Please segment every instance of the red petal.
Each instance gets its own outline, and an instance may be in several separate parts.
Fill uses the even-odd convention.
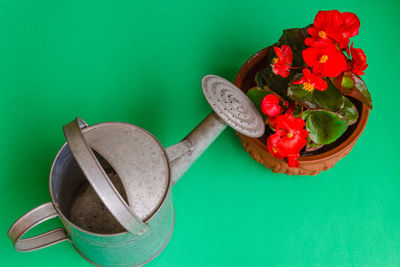
[[[294,118],[292,115],[293,120],[292,118],[292,125],[293,129],[299,130],[303,128],[305,125],[305,121],[300,118]]]
[[[292,155],[288,156],[288,166],[291,167],[299,167],[300,165],[298,161],[297,160],[299,156],[300,155]]]
[[[307,68],[305,68],[301,71],[303,71],[303,76],[299,79],[292,82],[292,84],[298,85],[296,84],[302,84],[306,82],[310,82],[310,78],[311,74],[310,70]]]
[[[338,41],[340,48],[344,49],[344,48],[348,47],[350,40],[349,38],[338,38]]]
[[[276,47],[273,47],[275,53],[280,60],[282,57],[280,48]]]
[[[310,70],[308,68],[305,68],[304,67],[303,72],[305,79],[309,81],[311,75],[312,75]]]
[[[302,148],[306,145],[306,139],[298,133],[296,133],[290,138],[287,136],[282,137],[279,144],[280,149],[284,155],[294,154],[295,153],[299,153]]]
[[[318,81],[313,84],[314,88],[320,91],[324,91],[327,90],[327,82],[324,80],[322,79]]]
[[[269,116],[267,120],[268,120],[268,123],[271,128],[275,130],[276,128],[276,118],[277,118],[276,116],[274,117]]]
[[[275,135],[277,135],[279,138],[287,134],[287,131],[281,129],[277,129],[277,132],[276,130]]]
[[[303,77],[300,79],[296,80],[291,83],[295,85],[302,84],[306,81],[303,79]]]
[[[345,25],[346,23],[348,33],[349,35],[348,37],[350,38],[358,34],[359,32],[360,25],[360,21],[358,17],[353,13],[349,12],[343,12],[342,15]]]
[[[289,75],[290,71],[290,65],[288,65],[284,60],[280,60],[276,63],[271,65],[273,69],[274,74],[282,76],[284,78],[285,78]]]
[[[308,33],[312,36],[316,36],[318,33],[318,29],[314,28],[316,27],[312,27],[308,29]]]
[[[314,26],[319,29],[322,29],[326,27],[329,22],[327,21],[328,17],[328,12],[330,11],[319,11],[315,17],[314,22]]]
[[[304,138],[308,137],[308,135],[309,135],[307,130],[303,129],[302,130],[301,128],[300,133]]]
[[[286,45],[282,45],[281,48],[282,58],[285,59],[286,63],[290,65],[292,64],[292,60],[293,56],[292,51],[290,47]]]
[[[305,44],[308,46],[310,46],[318,48],[325,48],[330,45],[333,44],[331,40],[332,39],[326,38],[324,39],[320,38],[318,35],[316,36],[309,37],[305,39]]]
[[[285,71],[285,72],[281,74],[281,77],[284,78],[288,77],[289,73],[289,71]]]
[[[267,148],[270,153],[275,157],[281,159],[285,158],[283,157],[285,156],[281,154],[279,150],[279,146],[280,136],[276,133],[271,135],[270,135],[267,140]]]
[[[309,81],[313,86],[316,89],[321,91],[325,91],[327,88],[327,82],[319,75],[313,73],[309,75]]]
[[[337,10],[332,10],[330,14],[331,16],[333,28],[336,29],[342,25],[343,23],[343,18],[341,13]]]
[[[343,24],[343,19],[341,13],[337,10],[333,10],[329,11],[319,11],[316,16],[314,20],[314,25],[316,28],[324,30],[328,32],[334,32],[336,28]]]
[[[314,67],[315,64],[318,63],[320,55],[321,55],[321,50],[317,48],[311,47],[310,48],[304,49],[302,52],[303,58],[306,64],[311,67]]]
[[[277,127],[278,129],[282,129],[288,131],[297,131],[304,127],[305,125],[305,121],[300,118],[294,118],[293,115],[289,114],[285,114],[277,117]]]
[[[281,108],[279,104],[279,100],[275,95],[271,94],[269,94],[264,97],[261,104],[261,109],[263,113],[269,116],[273,116],[272,117],[279,115],[281,112]]]
[[[345,56],[340,52],[335,53],[329,54],[328,59],[326,63],[322,64],[323,66],[321,71],[324,76],[333,77],[335,77],[339,75],[344,71],[347,69],[347,64]]]

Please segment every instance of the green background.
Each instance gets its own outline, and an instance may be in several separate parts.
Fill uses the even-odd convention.
[[[211,111],[201,91],[200,81],[205,74],[220,75],[232,81],[241,65],[255,52],[277,41],[283,29],[306,26],[312,22],[317,11],[334,9],[355,12],[361,20],[360,35],[354,38],[355,46],[363,48],[368,58],[369,65],[364,78],[372,95],[374,107],[365,130],[351,153],[332,169],[314,177],[300,177],[275,174],[250,158],[231,129],[226,130],[194,165],[173,189],[176,218],[174,233],[168,246],[149,266],[400,266],[400,203],[399,124],[398,111],[400,92],[394,81],[398,79],[400,28],[400,1],[330,1],[330,5],[311,1],[245,1],[241,0],[221,1],[212,0],[194,1],[32,1],[1,0],[0,5],[0,182],[0,266],[89,266],[67,242],[31,253],[16,253],[6,235],[9,226],[26,211],[50,200],[48,185],[48,175],[53,158],[64,141],[62,125],[79,116],[91,124],[106,121],[122,121],[138,125],[150,131],[166,146],[177,143]],[[37,234],[60,224],[57,219],[33,230]]]

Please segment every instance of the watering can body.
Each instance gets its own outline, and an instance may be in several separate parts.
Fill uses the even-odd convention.
[[[50,173],[50,194],[53,201],[44,204],[30,211],[13,224],[9,231],[9,235],[18,251],[31,251],[42,248],[64,241],[69,241],[80,254],[88,261],[99,266],[138,266],[146,263],[158,255],[167,244],[172,234],[174,223],[174,212],[172,199],[171,184],[169,177],[164,191],[161,196],[161,200],[151,212],[136,211],[148,228],[143,233],[134,234],[124,229],[103,204],[100,197],[94,192],[82,170],[71,152],[70,148],[66,142],[59,151],[53,163]],[[35,237],[22,239],[23,235],[37,224],[58,216],[63,224],[64,228],[59,228]],[[113,122],[99,124],[82,128],[82,132],[86,136],[89,143],[96,147],[95,135],[90,134],[103,127],[137,127],[123,123]],[[114,171],[111,165],[112,158],[109,162],[97,155],[105,172],[110,174]],[[122,183],[120,179],[113,179],[113,183],[124,197],[127,200]],[[162,146],[159,151],[163,151]]]
[[[148,214],[141,214],[141,218],[146,224],[148,228],[145,232],[139,235],[125,230],[104,207],[101,213],[88,214],[91,209],[103,208],[101,200],[95,193],[86,193],[91,189],[88,185],[85,177],[78,166],[67,144],[65,144],[57,156],[52,168],[50,182],[50,190],[54,206],[64,226],[70,241],[80,254],[90,262],[100,266],[136,266],[144,264],[156,257],[163,249],[171,237],[174,225],[174,213],[171,188],[169,180],[161,197],[162,199],[155,209]],[[71,207],[69,197],[83,187],[86,192],[76,198],[82,197],[83,201],[73,200],[76,204]],[[103,161],[102,165],[108,174],[108,162]],[[77,221],[76,216],[81,216],[88,221]],[[118,179],[112,182],[122,188]],[[83,130],[87,133],[91,131],[91,126]],[[102,124],[92,126],[94,129]],[[62,169],[56,170],[58,166],[62,166]],[[92,219],[96,215],[101,218]],[[70,174],[72,169],[76,174]],[[75,177],[74,182],[69,179]],[[127,125],[122,124],[125,128]]]
[[[174,213],[171,188],[194,162],[228,125],[247,136],[258,137],[264,133],[263,121],[253,105],[239,89],[224,79],[210,75],[203,79],[203,91],[208,101],[214,110],[188,135],[179,143],[165,149],[153,135],[140,127],[120,122],[102,123],[90,126],[79,118],[63,127],[67,142],[62,147],[54,160],[50,174],[50,190],[52,201],[30,211],[14,223],[9,230],[9,236],[18,251],[31,251],[64,241],[69,241],[85,259],[98,266],[136,266],[144,264],[156,257],[168,243],[174,227]],[[35,237],[22,239],[22,236],[34,226],[56,216],[60,217],[65,228],[59,228]]]

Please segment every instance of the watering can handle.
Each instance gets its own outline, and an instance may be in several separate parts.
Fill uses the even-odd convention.
[[[148,229],[148,225],[138,218],[119,193],[105,172],[86,140],[81,130],[81,125],[87,125],[82,119],[77,118],[63,127],[65,136],[70,149],[74,157],[85,176],[101,200],[119,223],[129,232],[136,235],[141,235]]]
[[[48,202],[37,207],[31,210],[18,219],[10,228],[8,232],[9,237],[13,243],[15,248],[17,251],[26,252],[35,250],[47,247],[58,243],[64,241],[69,240],[64,229],[62,228],[57,228],[48,232],[32,237],[22,239],[22,236],[31,229],[37,225],[43,222],[58,216],[58,214],[51,202]]]

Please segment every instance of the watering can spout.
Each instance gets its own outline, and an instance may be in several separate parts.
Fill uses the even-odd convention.
[[[213,111],[208,116],[179,143],[169,147],[166,150],[170,164],[171,178],[172,184],[175,184],[198,158],[220,134],[227,126]]]
[[[177,182],[194,162],[220,134],[228,125],[238,132],[247,136],[256,138],[264,135],[265,126],[259,113],[253,104],[241,90],[228,81],[220,77],[213,75],[206,75],[202,81],[202,86],[203,92],[208,102],[214,110],[190,133],[181,142],[166,149],[167,155],[170,162],[171,180],[173,185]]]

